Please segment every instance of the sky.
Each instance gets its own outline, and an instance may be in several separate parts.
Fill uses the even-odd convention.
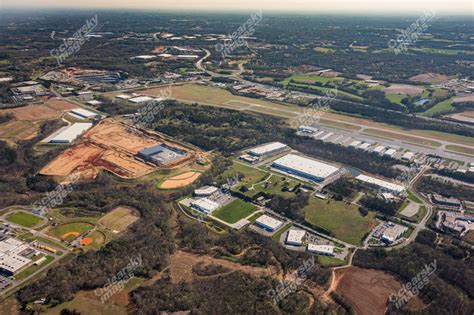
[[[245,11],[261,9],[271,11],[329,13],[348,13],[369,14],[374,13],[397,14],[420,14],[426,10],[435,10],[437,14],[451,14],[474,15],[474,0],[362,0],[0,0],[0,6],[7,7],[38,8],[115,8],[148,9],[200,11],[232,11],[241,10]]]

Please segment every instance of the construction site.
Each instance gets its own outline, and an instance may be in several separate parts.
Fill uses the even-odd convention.
[[[152,131],[138,128],[112,119],[106,119],[97,124],[82,136],[76,146],[66,150],[48,164],[39,173],[43,175],[64,178],[72,174],[76,174],[85,179],[94,179],[101,170],[106,170],[124,179],[134,179],[158,170],[179,168],[201,157],[202,153],[173,142],[162,135]],[[150,149],[154,158],[148,158],[143,153]]]

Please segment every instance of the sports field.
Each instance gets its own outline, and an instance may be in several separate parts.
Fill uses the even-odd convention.
[[[58,226],[53,229],[53,235],[59,239],[68,238],[72,236],[74,236],[78,234],[80,235],[84,233],[89,230],[93,229],[94,225],[90,223],[86,222],[72,222],[70,223],[66,223]]]
[[[116,233],[119,233],[123,231],[130,225],[137,221],[139,218],[135,215],[134,215],[132,210],[124,207],[118,207],[110,211],[97,222]]]
[[[235,199],[235,200],[231,202],[225,206],[213,212],[212,216],[213,216],[231,224],[235,223],[244,218],[252,214],[256,209],[254,205],[245,202],[239,199]]]
[[[29,213],[21,211],[20,211],[13,214],[9,215],[6,219],[11,222],[25,227],[30,228],[36,225],[42,221],[43,219],[39,217]]]
[[[185,173],[181,174],[165,179],[162,183],[158,184],[158,188],[161,189],[174,189],[186,186],[191,184],[200,177],[201,173],[199,172],[190,171]]]
[[[358,245],[362,245],[362,238],[376,225],[376,221],[374,219],[375,214],[371,212],[365,217],[361,216],[356,205],[332,200],[330,202],[314,198],[310,198],[310,204],[303,209],[305,216],[305,220],[309,223],[317,227],[320,227],[330,232],[332,236],[351,244]]]

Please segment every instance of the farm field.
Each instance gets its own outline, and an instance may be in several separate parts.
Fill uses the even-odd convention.
[[[6,217],[7,220],[13,223],[29,228],[33,227],[42,221],[43,219],[30,213],[20,211],[17,212],[12,214]]]
[[[424,89],[420,87],[414,85],[400,84],[392,84],[388,87],[386,87],[382,90],[387,94],[402,94],[413,95],[420,94],[424,92]]]
[[[132,210],[124,207],[117,207],[109,212],[104,216],[98,220],[98,223],[109,229],[115,233],[119,233],[125,230],[130,225],[137,221],[140,218],[134,215]]]
[[[430,117],[432,116],[444,114],[448,113],[454,110],[454,107],[452,106],[453,98],[451,98],[436,104],[428,110],[422,113],[421,115]]]
[[[305,220],[309,223],[317,227],[319,227],[329,232],[335,237],[351,244],[358,245],[362,245],[362,238],[376,225],[376,221],[374,219],[375,214],[371,212],[365,217],[361,216],[356,205],[337,201],[330,201],[330,204],[326,201],[314,198],[310,198],[310,204],[303,208],[305,215]]]
[[[43,122],[50,120],[59,119],[64,112],[78,107],[79,106],[66,101],[55,99],[51,99],[42,104],[37,104],[9,109],[0,109],[0,115],[13,114],[14,118],[11,120],[0,125],[0,139],[4,139],[13,141],[28,140],[36,136]]]
[[[231,224],[235,223],[244,218],[252,214],[256,210],[255,206],[249,203],[243,201],[239,199],[236,199],[219,209],[212,213],[212,217],[213,216]]]

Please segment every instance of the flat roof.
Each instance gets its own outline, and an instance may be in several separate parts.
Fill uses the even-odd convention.
[[[384,232],[382,236],[385,239],[391,242],[392,242],[399,238],[408,228],[397,224],[394,224],[396,225],[387,228]]]
[[[29,248],[28,244],[19,240],[13,238],[9,238],[0,242],[0,268],[8,271],[14,273],[30,263],[32,261],[28,258],[18,254]]]
[[[283,223],[283,222],[267,215],[263,215],[256,219],[256,223],[266,226],[274,230],[278,229]]]
[[[128,99],[132,98],[132,96],[124,94],[120,94],[116,96],[116,98],[123,99]]]
[[[91,123],[75,123],[67,127],[61,129],[55,134],[43,140],[42,142],[72,142],[86,131],[92,127],[94,125]]]
[[[279,142],[272,142],[254,148],[248,151],[251,154],[259,156],[259,155],[263,155],[270,152],[282,149],[287,148],[287,145]]]
[[[98,114],[87,110],[82,108],[79,108],[71,110],[71,112],[82,117],[87,118],[93,117],[98,115]],[[90,102],[92,102],[91,100]],[[96,102],[98,102],[97,100]]]
[[[377,146],[373,151],[373,152],[378,153],[379,153],[383,152],[386,148],[383,146]]]
[[[406,187],[396,184],[383,180],[373,177],[361,174],[355,178],[361,181],[379,186],[395,192],[400,193],[404,191]]]
[[[204,186],[197,189],[195,189],[194,193],[197,194],[212,194],[218,191],[218,188],[214,186]]]
[[[283,167],[290,169],[312,176],[319,178],[325,178],[336,172],[340,168],[324,163],[308,158],[293,154],[289,154],[274,161],[273,164],[278,166]]]
[[[414,158],[415,154],[415,153],[409,151],[405,153],[404,154],[402,157],[402,159],[406,159],[410,160]]]
[[[354,141],[352,142],[351,142],[349,146],[353,147],[357,147],[363,142],[359,141]]]
[[[218,208],[219,208],[219,204],[218,204],[215,202],[206,198],[200,198],[191,203],[198,207],[206,210],[211,212]]]
[[[397,151],[394,149],[389,149],[383,154],[389,156],[390,156],[394,155]]]
[[[138,97],[137,97],[129,99],[130,102],[135,103],[140,103],[150,101],[154,99],[148,96],[140,96]]]
[[[333,245],[325,245],[311,244],[312,243],[308,244],[308,251],[325,253],[329,254],[333,254],[335,246]]]
[[[364,143],[358,147],[360,148],[358,149],[363,149],[363,150],[367,149],[372,145],[369,143]]]
[[[287,242],[294,243],[302,243],[304,237],[306,233],[306,231],[298,229],[290,229],[288,232],[287,238]]]

